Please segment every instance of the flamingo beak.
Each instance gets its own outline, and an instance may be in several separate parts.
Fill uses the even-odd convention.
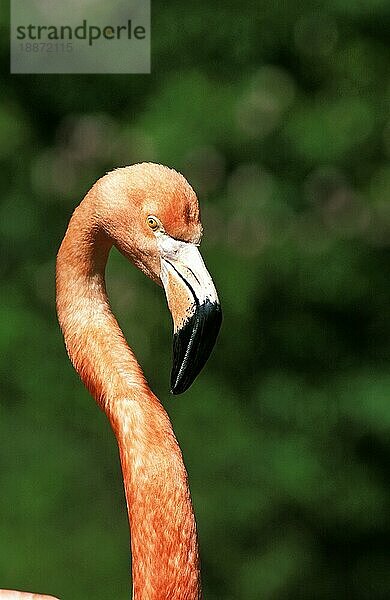
[[[161,257],[161,278],[165,291],[174,326],[173,343],[173,364],[171,376],[171,393],[180,394],[189,388],[207,361],[214,346],[222,322],[222,312],[216,290],[198,249],[194,244],[183,242],[165,236],[160,245]]]

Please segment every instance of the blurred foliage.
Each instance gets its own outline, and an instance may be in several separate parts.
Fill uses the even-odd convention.
[[[105,419],[81,385],[66,356],[56,321],[54,305],[54,258],[72,210],[95,180],[112,167],[147,160],[168,164],[183,172],[199,194],[205,230],[203,252],[221,295],[225,325],[208,366],[185,397],[174,400],[167,394],[170,364],[170,320],[161,291],[113,251],[108,268],[108,286],[114,310],[152,385],[169,411],[186,459],[199,528],[205,595],[209,600],[386,599],[390,597],[386,479],[389,462],[390,407],[389,334],[390,132],[387,27],[390,5],[384,0],[369,1],[237,2],[184,4],[153,0],[153,74],[142,76],[10,76],[7,35],[8,17],[4,5],[0,11],[2,37],[0,123],[1,198],[0,211],[0,371],[0,576],[1,586],[54,593],[64,600],[129,598],[128,528],[115,440]]]

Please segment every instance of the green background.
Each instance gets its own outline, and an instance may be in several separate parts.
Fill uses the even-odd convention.
[[[202,251],[220,294],[224,312],[223,328],[213,355],[198,380],[183,397],[169,395],[171,324],[162,291],[113,251],[107,276],[112,307],[154,390],[168,409],[184,453],[199,527],[205,597],[209,600],[384,599],[390,598],[386,480],[388,470],[390,417],[389,324],[390,142],[388,52],[385,43],[390,13],[388,0],[356,0],[194,3],[152,1],[152,75],[108,76],[9,75],[8,12],[1,7],[0,214],[0,578],[1,586],[52,593],[64,600],[123,600],[130,597],[128,527],[116,444],[108,423],[80,382],[66,356],[54,309],[54,258],[73,208],[97,178],[116,166],[147,160],[172,165],[187,177],[199,195],[205,232]]]

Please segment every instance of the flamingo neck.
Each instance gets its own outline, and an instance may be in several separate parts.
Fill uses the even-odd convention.
[[[101,408],[106,412],[116,436],[120,454],[131,534],[133,600],[199,600],[201,596],[196,528],[183,459],[168,416],[161,404],[148,387],[139,364],[125,340],[117,322],[110,309],[105,287],[104,272],[111,243],[97,226],[87,197],[74,213],[57,257],[57,310],[67,349],[73,365]]]

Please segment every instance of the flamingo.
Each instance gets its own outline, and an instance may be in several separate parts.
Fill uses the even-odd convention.
[[[221,309],[216,290],[198,249],[202,234],[197,197],[186,179],[173,169],[153,163],[142,163],[114,170],[97,181],[74,212],[57,256],[56,283],[58,316],[69,357],[84,383],[108,418],[118,442],[131,535],[133,600],[198,600],[202,599],[197,531],[183,458],[166,411],[149,387],[138,363],[111,311],[106,292],[104,273],[109,251],[114,244],[123,255],[164,288],[173,321],[173,364],[171,376],[171,392],[176,395],[187,390],[206,362],[214,345],[221,323]],[[36,595],[3,590],[0,594],[0,600],[57,600],[52,596]]]

